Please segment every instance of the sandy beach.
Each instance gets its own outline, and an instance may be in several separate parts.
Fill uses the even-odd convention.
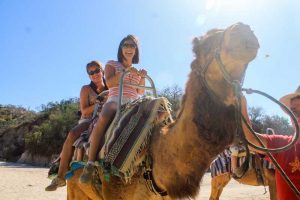
[[[46,178],[48,169],[39,167],[32,166],[13,163],[0,162],[0,199],[7,200],[66,200],[66,187],[60,188],[54,192],[45,192],[44,189],[47,184],[49,184],[50,180]],[[224,190],[221,196],[220,200],[241,200],[239,199],[248,200],[266,200],[270,198],[268,192],[264,195],[265,191],[264,187],[260,186],[259,187],[243,185],[233,180],[232,179]],[[206,174],[202,182],[201,187],[200,194],[196,200],[205,200],[209,199],[210,191],[210,174]]]

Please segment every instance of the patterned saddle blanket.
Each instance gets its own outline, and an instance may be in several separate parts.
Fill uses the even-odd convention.
[[[218,176],[225,173],[232,173],[231,168],[231,152],[229,149],[225,149],[224,151],[217,156],[215,160],[211,163],[210,168],[211,172],[211,176],[212,178],[216,176]],[[263,168],[274,169],[274,165],[272,163],[265,159],[260,159]],[[255,154],[251,154],[250,160],[249,163],[249,168],[255,168]],[[242,165],[245,161],[246,157],[244,156],[242,157],[238,157],[238,167],[242,166]]]
[[[150,139],[154,126],[164,126],[173,121],[170,112],[170,104],[166,98],[162,97],[158,98],[148,97],[136,100],[122,107],[120,117],[116,116],[105,134],[105,142],[99,154],[99,159],[105,163],[109,163],[112,167],[117,169],[120,173],[122,178],[126,181],[135,173],[147,150],[149,145]]]
[[[172,122],[171,110],[169,101],[163,97],[156,98],[150,97],[144,97],[122,106],[121,113],[119,118],[116,116],[107,130],[105,136],[100,143],[100,150],[96,164],[104,170],[104,172],[109,165],[109,173],[115,175],[120,176],[125,182],[129,182],[131,177],[138,170],[141,163],[143,161],[149,146],[150,139],[154,126],[164,126]],[[83,133],[79,139],[74,144],[74,148],[84,148],[87,155],[89,147],[89,137],[92,131],[92,129],[97,120],[94,120],[90,126],[89,130]],[[73,171],[83,167],[86,163],[82,161],[73,161],[70,165],[71,169],[66,176],[67,179],[73,176]]]

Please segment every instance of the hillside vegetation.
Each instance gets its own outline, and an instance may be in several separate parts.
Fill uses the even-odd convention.
[[[36,117],[37,114],[33,111],[31,111],[19,106],[9,105],[1,105],[0,103],[0,133],[10,127],[13,127],[27,121],[29,121]]]
[[[41,111],[37,112],[31,111],[22,107],[10,105],[0,105],[0,159],[11,161],[18,161],[23,153],[22,160],[24,162],[41,162],[42,159],[44,164],[51,161],[53,155],[57,155],[61,152],[62,145],[70,129],[77,124],[79,117],[77,113],[79,109],[79,103],[77,98],[72,98],[67,100],[62,100],[59,102],[50,102],[47,104],[41,106]],[[266,115],[261,108],[249,107],[249,114],[254,130],[261,133],[265,132],[267,128],[273,128],[276,133],[285,134],[292,134],[293,130],[288,120],[287,119],[276,115],[272,116]],[[181,88],[175,85],[176,86],[168,87],[158,92],[159,96],[165,96],[172,104],[172,114],[175,119],[176,117],[176,113],[180,107],[180,101],[183,93]]]
[[[0,116],[1,125],[0,136],[0,159],[15,161],[26,151],[32,155],[48,157],[50,159],[51,155],[59,153],[66,135],[71,128],[77,124],[79,118],[77,114],[79,106],[78,103],[78,99],[70,99],[68,100],[63,100],[59,102],[51,102],[46,105],[42,105],[42,110],[39,112],[30,111],[24,108],[10,105],[1,105],[0,110],[1,115]]]

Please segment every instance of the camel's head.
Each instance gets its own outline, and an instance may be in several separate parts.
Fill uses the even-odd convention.
[[[195,72],[203,78],[207,84],[208,88],[214,93],[227,105],[231,105],[235,103],[235,97],[230,83],[235,82],[243,83],[245,72],[249,62],[255,58],[259,47],[258,40],[249,26],[241,23],[237,23],[224,30],[216,29],[210,31],[204,36],[194,39],[194,51],[196,55],[196,59],[192,64],[192,73]]]

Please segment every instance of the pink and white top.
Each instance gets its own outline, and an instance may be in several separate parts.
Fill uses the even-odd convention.
[[[139,98],[138,97],[137,89],[126,85],[123,85],[123,98],[135,99]],[[123,82],[125,83],[129,83],[138,85],[140,83],[141,77],[135,74],[131,74],[129,73],[125,75]],[[121,73],[125,71],[126,70],[121,63],[116,61],[111,60],[107,62],[107,65],[113,66],[115,70],[115,73]],[[119,96],[119,85],[116,87],[109,88],[109,97],[114,97]]]

